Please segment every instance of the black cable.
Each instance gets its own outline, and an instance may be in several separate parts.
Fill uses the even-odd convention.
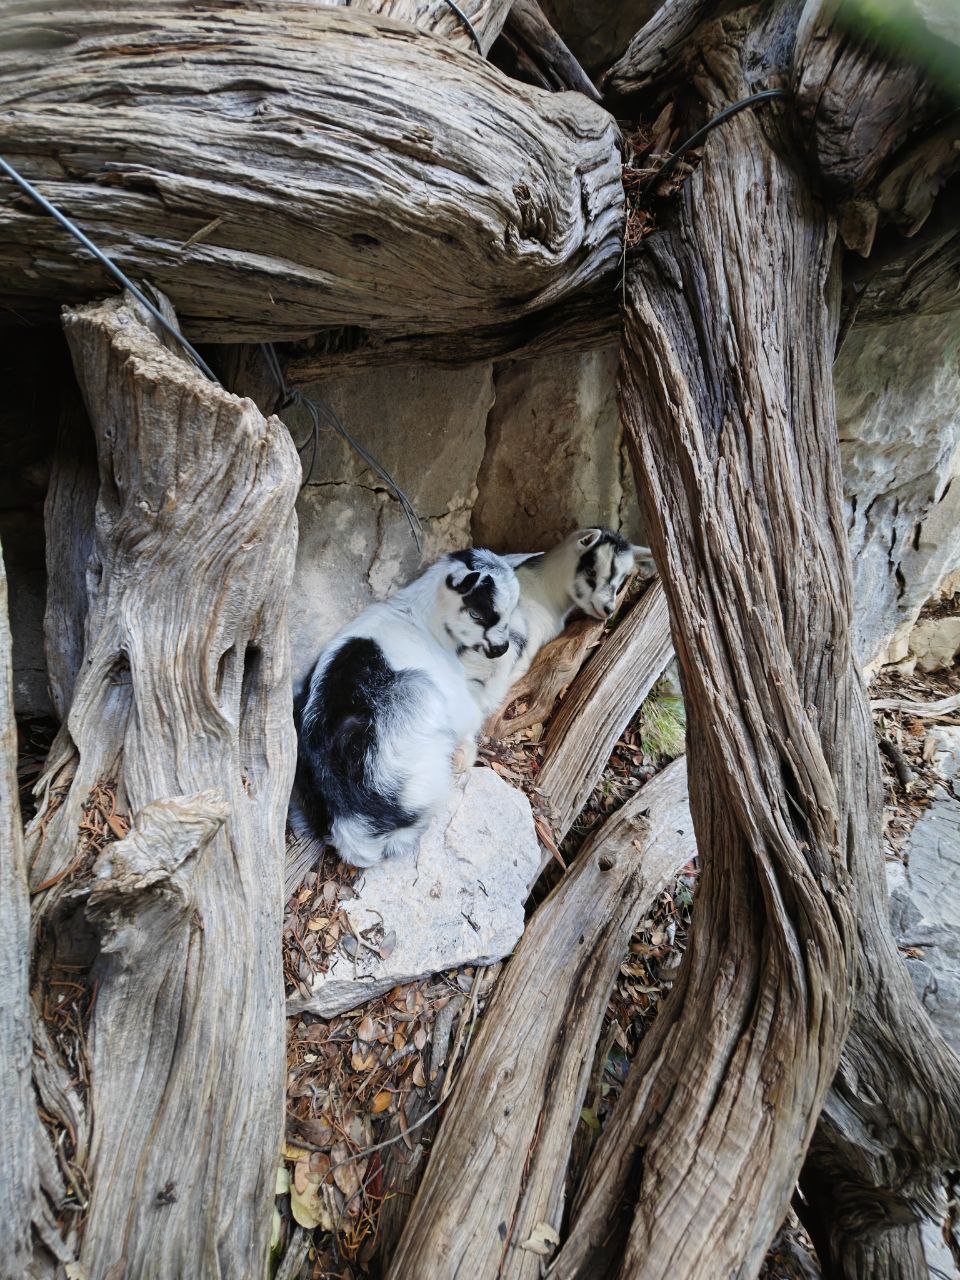
[[[744,109],[765,100],[789,96],[786,89],[776,88],[759,92],[732,104],[716,115],[677,148],[647,182],[641,190],[639,198],[642,200],[675,166],[684,153],[694,147],[716,127]]]
[[[445,2],[451,10],[455,13],[471,36],[478,52],[482,56],[484,56],[483,49],[478,35],[471,21],[467,15],[454,0],[445,0]]]
[[[312,445],[310,466],[304,469],[303,487],[308,481],[315,465],[321,423],[324,422],[342,437],[374,473],[379,476],[395,495],[407,520],[419,553],[422,553],[422,526],[409,498],[383,466],[350,433],[332,407],[325,401],[316,401],[297,388],[288,386],[272,343],[262,343],[261,348],[281,394],[281,408],[302,406],[309,413],[312,424]],[[306,448],[306,440],[297,452]]]
[[[0,169],[89,251],[123,287],[129,291],[148,311],[161,326],[183,349],[189,357],[207,378],[220,386],[219,380],[203,359],[175,326],[170,323],[162,313],[130,280],[116,264],[93,243],[80,229],[30,183],[4,158],[0,155]]]

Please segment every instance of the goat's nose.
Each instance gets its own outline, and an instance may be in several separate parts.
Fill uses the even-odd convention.
[[[611,601],[603,605],[603,611],[608,617],[611,616],[614,611],[615,607],[615,602]]]
[[[505,641],[499,644],[488,643],[485,648],[486,656],[491,659],[494,659],[504,655],[507,651],[509,647],[509,641]]]

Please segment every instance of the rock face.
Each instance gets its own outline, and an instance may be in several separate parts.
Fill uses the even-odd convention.
[[[486,450],[479,476],[479,497],[471,520],[474,543],[502,551],[546,549],[578,526],[601,524],[618,526],[636,540],[640,535],[635,489],[627,460],[616,398],[618,350],[609,348],[577,354],[563,353],[495,368],[496,399],[488,419]]]
[[[923,959],[907,958],[906,963],[920,998],[947,1042],[960,1054],[960,802],[944,789],[915,824],[906,852],[907,868],[899,863],[889,864],[892,922],[899,946],[922,949]]]
[[[960,565],[960,358],[960,312],[905,317],[896,323],[855,326],[843,347],[835,369],[837,411],[854,576],[856,645],[860,661],[867,666],[887,654],[890,661],[905,657],[911,629],[924,602],[935,594],[944,577]]]
[[[423,558],[419,556],[399,502],[340,436],[324,426],[313,466],[298,503],[300,538],[290,614],[294,683],[302,681],[324,643],[365,605],[387,596],[443,552],[470,544],[470,517],[477,493],[477,478],[484,450],[486,419],[494,397],[490,364],[457,371],[414,365],[331,379],[304,389],[305,393],[329,401],[348,429],[405,490],[424,526]],[[305,468],[310,464],[310,446],[301,455]],[[298,427],[305,435],[309,426],[304,414]]]
[[[327,973],[315,979],[312,995],[289,1001],[290,1014],[308,1010],[326,1018],[351,1008],[402,983],[435,971],[471,963],[491,963],[509,953],[521,936],[524,923],[524,900],[539,868],[540,852],[528,799],[487,768],[474,768],[423,836],[417,858],[396,858],[367,869],[357,884],[357,900],[343,904],[361,944],[352,956],[342,945]]]

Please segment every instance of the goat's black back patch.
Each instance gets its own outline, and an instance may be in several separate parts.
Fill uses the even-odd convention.
[[[297,788],[304,812],[319,836],[327,836],[336,817],[356,816],[366,819],[371,834],[379,836],[414,824],[419,816],[405,809],[396,794],[382,792],[371,775],[377,752],[377,723],[401,700],[414,698],[421,678],[417,672],[398,672],[390,666],[380,646],[370,638],[358,637],[347,640],[335,653],[315,685],[311,679],[307,694],[294,703],[299,745],[297,772]]]

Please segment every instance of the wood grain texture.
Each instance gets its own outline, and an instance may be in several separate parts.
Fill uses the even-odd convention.
[[[539,1280],[542,1257],[521,1247],[540,1222],[561,1228],[567,1160],[588,1083],[604,1010],[634,927],[668,881],[696,852],[686,794],[686,766],[680,759],[646,785],[586,845],[572,868],[535,913],[497,986],[440,1127],[426,1171],[388,1274],[390,1280],[491,1280],[500,1275],[516,1280]]]
[[[44,618],[45,651],[51,702],[61,723],[67,718],[76,678],[82,664],[87,603],[86,577],[94,536],[94,515],[99,484],[96,451],[90,426],[75,386],[64,389],[58,434],[44,506],[45,554],[47,569],[47,585]]]
[[[507,20],[507,34],[533,61],[538,71],[546,80],[546,87],[554,89],[567,89],[582,93],[598,103],[602,97],[591,79],[551,24],[536,0],[513,0]]]
[[[677,981],[640,1047],[617,1112],[596,1146],[572,1210],[570,1233],[550,1273],[565,1280],[610,1276],[665,1280],[756,1274],[785,1213],[851,1020],[855,930],[849,898],[848,831],[864,829],[875,839],[877,812],[862,783],[865,701],[850,645],[850,589],[831,378],[835,316],[832,289],[833,227],[796,166],[774,110],[738,115],[707,140],[703,160],[628,278],[621,357],[620,402],[650,538],[669,602],[672,631],[684,681],[691,804],[702,868],[689,944]],[[745,9],[700,30],[692,73],[709,114],[745,95],[755,50],[791,48],[774,24],[785,10]]]
[[[347,7],[387,17],[416,27],[471,51],[477,49],[472,37],[463,21],[444,0],[324,0],[327,4]],[[500,33],[512,7],[511,0],[458,0],[458,6],[470,22],[479,40],[482,51],[485,55]]]
[[[619,330],[616,271],[610,271],[594,285],[586,288],[554,305],[515,320],[444,332],[402,333],[349,326],[325,330],[287,350],[286,363],[287,381],[300,385],[337,372],[420,362],[460,367],[488,360],[535,358],[540,355],[564,351],[577,352],[609,345],[616,340]]]
[[[0,1275],[11,1278],[25,1275],[31,1254],[30,1225],[37,1172],[35,1151],[36,1121],[31,1075],[32,1035],[28,981],[30,950],[30,921],[26,867],[17,780],[17,732],[13,700],[12,645],[8,614],[7,579],[0,554],[0,1133],[4,1134],[0,1145]]]
[[[325,326],[353,325],[436,332],[511,321],[556,302],[612,268],[619,254],[623,209],[616,122],[582,95],[545,93],[510,80],[478,57],[380,16],[286,0],[261,8],[171,3],[146,9],[127,0],[96,8],[73,0],[41,12],[27,0],[7,5],[0,61],[0,150],[133,276],[146,278],[172,298],[188,336],[214,342],[304,337]],[[103,269],[25,197],[0,205],[0,272],[6,304],[21,315],[103,291]]]
[[[837,21],[838,0],[806,0],[797,31],[792,83],[796,105],[806,123],[808,144],[821,175],[832,195],[847,197],[867,189],[882,173],[903,144],[933,123],[941,112],[941,96],[923,67],[911,62],[897,62],[862,35]]]
[[[284,819],[294,762],[286,604],[296,543],[294,505],[301,468],[284,425],[208,381],[158,341],[136,305],[118,299],[65,312],[64,327],[96,439],[100,477],[88,587],[85,651],[63,737],[56,744],[47,770],[66,778],[70,788],[58,807],[50,794],[28,833],[35,883],[62,877],[34,899],[41,949],[53,931],[43,927],[81,911],[99,946],[97,997],[90,1032],[89,1153],[83,1170],[92,1190],[79,1259],[91,1280],[117,1275],[194,1278],[257,1274],[266,1251],[283,1114],[284,1028],[280,955]],[[109,780],[134,831],[102,850],[96,870],[77,860],[78,821],[92,788]]]
[[[506,703],[485,723],[484,732],[493,739],[509,737],[536,724],[544,724],[553,712],[557,698],[563,695],[599,642],[604,623],[583,619],[570,625],[562,634],[539,651],[529,669],[511,688]],[[510,719],[505,718],[505,712],[518,700],[527,703],[526,709]]]
[[[624,53],[601,78],[601,87],[607,94],[624,96],[643,91],[671,69],[688,39],[701,21],[710,15],[713,8],[709,0],[665,0],[633,38]]]
[[[617,627],[616,631],[580,674],[564,698],[547,735],[542,766],[535,782],[553,813],[559,841],[565,837],[596,784],[619,737],[669,663],[672,652],[667,604],[662,583],[655,582]]]

